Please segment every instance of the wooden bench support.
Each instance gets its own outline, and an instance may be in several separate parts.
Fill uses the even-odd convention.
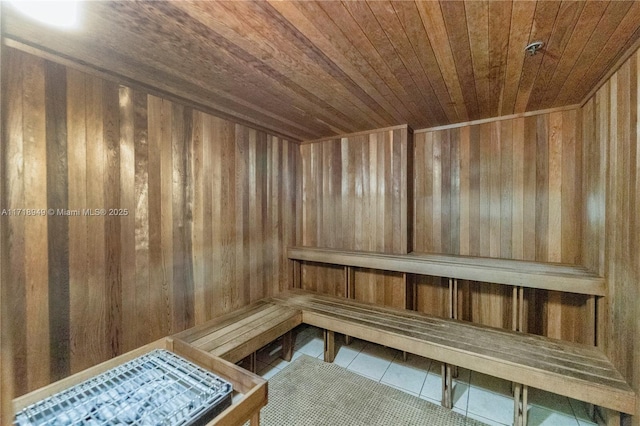
[[[522,385],[518,383],[515,384],[514,399],[514,426],[526,426],[527,422],[527,409],[528,404],[527,400],[528,396],[528,386]]]
[[[443,363],[441,368],[442,382],[442,400],[441,405],[446,408],[451,409],[453,406],[453,400],[452,395],[453,391],[452,378],[452,370],[451,365]]]
[[[344,281],[345,285],[344,292],[346,298],[353,299],[355,298],[355,288],[354,290],[355,282],[355,273],[353,268],[345,265],[344,270],[345,276]],[[353,340],[351,336],[345,335],[345,344],[350,345]]]
[[[335,356],[335,332],[328,330],[324,330],[324,361],[330,363],[334,362]]]
[[[291,361],[294,348],[294,344],[293,331],[289,331],[283,335],[282,348],[282,359],[288,362]]]
[[[258,411],[251,417],[250,422],[250,426],[259,426],[260,424],[260,411]]]
[[[256,354],[256,352],[254,352],[249,355],[249,371],[250,371],[255,374],[257,369]]]
[[[292,260],[292,282],[293,288],[302,288],[302,271],[301,273],[302,266],[302,262],[300,261]]]
[[[458,319],[458,311],[457,307],[458,305],[458,284],[457,279],[453,278],[449,278],[448,282],[449,286],[449,318],[454,319]],[[459,376],[458,367],[456,366],[452,366],[452,378],[456,378]]]
[[[620,426],[621,422],[621,417],[619,412],[611,410],[606,408],[600,407],[595,407],[595,416],[594,420],[600,425],[607,426]]]

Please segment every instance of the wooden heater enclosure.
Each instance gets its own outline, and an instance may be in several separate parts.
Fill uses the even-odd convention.
[[[631,1],[579,2],[422,2],[104,2],[82,3],[80,28],[65,31],[32,21],[4,1],[1,6],[1,143],[0,152],[1,392],[4,417],[10,410],[11,399],[143,346],[289,289],[295,278],[302,289],[445,317],[510,329],[599,347],[637,394],[640,390],[640,116],[640,3]],[[296,271],[287,249],[299,246],[402,255],[440,254],[575,265],[604,280],[602,290],[581,293],[524,287],[519,290],[490,280],[458,279],[454,287],[446,277],[301,261]],[[544,41],[542,50],[531,57],[524,49],[529,42]],[[640,425],[640,416],[624,417],[626,424]]]

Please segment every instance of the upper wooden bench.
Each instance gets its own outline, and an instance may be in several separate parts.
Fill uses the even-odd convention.
[[[415,274],[494,283],[523,287],[552,290],[598,296],[605,296],[605,280],[581,266],[551,263],[438,254],[388,254],[360,251],[348,251],[322,248],[302,247],[289,247],[288,258],[295,261],[304,261]]]

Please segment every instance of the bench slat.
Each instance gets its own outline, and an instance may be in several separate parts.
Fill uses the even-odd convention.
[[[233,323],[220,326],[216,325],[211,328],[211,332],[205,336],[192,342],[193,345],[209,352],[229,340],[235,335],[243,333],[242,329],[249,329],[254,328],[256,324],[272,318],[277,317],[283,313],[282,307],[271,305],[266,305],[260,310],[250,315],[245,315],[236,318]]]

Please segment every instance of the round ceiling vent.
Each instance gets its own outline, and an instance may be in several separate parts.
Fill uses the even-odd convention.
[[[526,46],[524,50],[531,56],[534,56],[544,45],[544,43],[540,41],[535,41],[537,42],[533,42]]]

